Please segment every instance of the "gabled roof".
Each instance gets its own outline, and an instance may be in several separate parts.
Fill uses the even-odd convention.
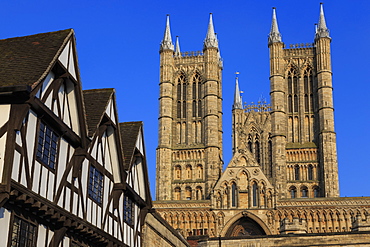
[[[94,133],[102,119],[103,116],[108,103],[112,96],[114,92],[114,88],[109,88],[105,89],[101,89],[83,90],[83,94],[85,110],[86,119],[88,131],[88,136],[92,137]]]
[[[45,77],[48,71],[54,63],[65,44],[74,32],[72,29],[68,29],[59,31],[39,34],[29,36],[12,38],[0,40],[0,86],[5,86],[28,85],[33,87]]]
[[[125,162],[125,170],[128,170],[133,156],[135,151],[136,143],[138,136],[140,130],[143,124],[140,120],[135,122],[128,122],[120,123],[119,126],[121,137],[121,141]]]

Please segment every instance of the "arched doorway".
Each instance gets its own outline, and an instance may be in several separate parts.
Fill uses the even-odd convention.
[[[248,217],[242,217],[231,225],[226,234],[226,237],[244,236],[257,235],[266,235],[266,233],[263,229],[257,222],[252,219]]]

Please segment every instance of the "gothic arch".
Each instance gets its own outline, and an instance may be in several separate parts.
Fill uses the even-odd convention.
[[[256,229],[255,233],[257,233],[261,232],[263,234],[250,234],[253,235],[271,235],[272,233],[268,226],[257,216],[254,214],[250,212],[240,212],[229,220],[226,223],[220,234],[223,237],[229,237],[233,235],[231,235],[236,229],[235,228],[239,226],[246,226],[247,228],[251,228],[256,227]]]

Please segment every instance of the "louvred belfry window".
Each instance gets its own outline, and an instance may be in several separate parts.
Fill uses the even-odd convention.
[[[39,134],[38,143],[37,153],[36,156],[43,164],[52,169],[55,169],[56,160],[57,154],[57,150],[59,138],[58,136],[52,129],[42,122],[40,122]]]

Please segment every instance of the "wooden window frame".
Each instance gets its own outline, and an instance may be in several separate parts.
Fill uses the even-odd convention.
[[[92,164],[90,164],[89,169],[88,189],[88,194],[89,198],[100,205],[101,205],[103,200],[104,180],[104,173],[100,171],[97,167]]]
[[[24,247],[22,246],[31,247],[37,247],[38,225],[34,222],[18,215],[13,214],[12,219],[10,225],[8,240],[8,247]],[[18,223],[18,229],[15,229],[16,224],[18,221],[19,225]],[[34,231],[30,231],[30,226],[32,226]]]
[[[41,121],[40,120],[38,136],[38,140],[36,152],[36,156],[37,160],[48,168],[53,171],[55,171],[57,163],[59,144],[59,140],[60,138],[58,134],[50,127],[45,123]]]

